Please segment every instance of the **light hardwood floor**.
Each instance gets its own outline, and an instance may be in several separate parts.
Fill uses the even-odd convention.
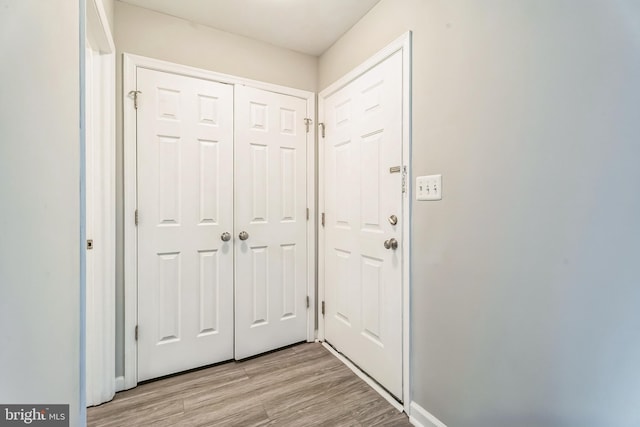
[[[88,409],[88,426],[237,426],[241,427],[260,426],[328,426],[396,427],[411,426],[405,414],[399,412],[318,343],[307,343],[291,347],[246,361],[228,363],[151,382],[117,394],[113,401]]]

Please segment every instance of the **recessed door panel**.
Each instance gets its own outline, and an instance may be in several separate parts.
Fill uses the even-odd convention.
[[[362,284],[362,334],[377,344],[383,347],[381,333],[381,316],[383,311],[381,306],[383,289],[382,290],[383,280],[382,273],[384,260],[373,258],[366,256],[362,256],[361,262]]]
[[[159,223],[165,225],[176,225],[180,223],[180,206],[181,202],[180,193],[181,168],[180,159],[181,155],[180,138],[178,137],[158,136],[158,145],[157,149],[158,157],[158,165],[157,167],[159,180],[156,185],[157,196],[159,203]]]
[[[220,278],[219,263],[219,250],[212,250],[210,251],[199,251],[199,303],[200,301],[199,312],[200,323],[199,332],[199,336],[218,333],[219,327],[220,302],[219,297]]]
[[[382,167],[381,155],[382,149],[381,144],[383,139],[381,133],[375,133],[375,134],[363,137],[361,141],[362,146],[361,151],[360,174],[361,196],[361,207],[362,227],[363,231],[378,232],[382,232],[380,220],[381,211],[380,206],[380,171]]]
[[[252,273],[250,278],[251,282],[249,299],[253,308],[251,327],[263,326],[269,324],[269,309],[268,311],[269,302],[268,252],[269,248],[265,246],[251,247],[251,261],[250,270]],[[239,300],[238,303],[245,303]]]
[[[268,223],[269,182],[269,147],[264,144],[257,144],[253,143],[249,144],[250,150],[251,167],[248,171],[251,176],[251,201],[252,223]],[[247,167],[240,166],[241,170]]]
[[[298,306],[296,302],[298,298],[296,284],[299,278],[296,277],[296,244],[281,244],[282,272],[282,284],[283,308],[281,314],[281,319],[283,320],[297,316]]]
[[[177,341],[180,336],[181,309],[180,304],[181,289],[180,264],[180,253],[166,253],[164,254],[158,254],[158,274],[159,280],[156,288],[157,292],[157,304],[159,309],[157,318],[158,328],[158,344]]]
[[[214,126],[218,126],[219,114],[218,116],[219,106],[219,98],[214,96],[207,96],[202,94],[198,96],[199,104],[199,123]],[[226,104],[223,108],[229,108]]]
[[[218,224],[219,210],[219,193],[218,188],[220,184],[220,165],[219,161],[220,149],[218,141],[200,140],[199,165],[199,172],[200,176],[199,183],[199,206],[200,214],[199,223],[215,225]]]
[[[351,253],[347,251],[336,249],[335,254],[334,263],[332,263],[335,272],[335,276],[334,280],[336,284],[335,289],[335,297],[329,300],[335,301],[335,315],[336,319],[341,321],[350,326],[351,324],[350,318],[351,318],[353,300],[351,298],[353,284],[350,275]]]
[[[343,186],[337,184],[351,181],[351,175],[356,172],[351,166],[353,145],[349,139],[336,144],[333,152],[334,168],[331,172],[335,176],[334,181],[337,185],[334,187],[335,201],[334,205],[335,207],[333,218],[337,226],[344,228],[349,228],[351,224],[351,220],[353,199],[353,188],[348,185]]]
[[[282,208],[281,221],[285,221],[294,222],[296,219],[296,189],[297,185],[296,176],[296,149],[288,147],[280,147],[280,162],[281,166],[280,175],[282,185],[281,192],[282,197],[281,204]]]

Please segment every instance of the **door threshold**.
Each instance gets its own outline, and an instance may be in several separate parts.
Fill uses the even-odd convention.
[[[360,378],[372,388],[381,396],[386,400],[396,409],[400,412],[404,411],[403,404],[400,402],[386,390],[365,373],[356,365],[337,351],[325,341],[321,341],[322,345],[332,354],[349,368]]]

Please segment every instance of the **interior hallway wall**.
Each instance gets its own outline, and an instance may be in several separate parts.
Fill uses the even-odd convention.
[[[109,26],[112,35],[112,37],[114,33],[115,13],[115,4],[116,0],[99,0],[102,2],[108,22]]]
[[[413,203],[412,351],[413,400],[450,427],[541,426],[640,426],[640,309],[640,194],[639,190],[640,126],[640,3],[633,0],[517,0],[383,0],[319,59],[318,89],[322,89],[407,30],[413,30],[413,149],[412,176],[443,173],[443,201]]]
[[[0,98],[0,298],[0,404],[70,404],[70,426],[80,425],[80,226],[80,147],[79,0],[0,0],[0,79],[3,83]]]
[[[117,146],[116,159],[117,165],[116,188],[117,207],[116,300],[116,376],[123,376],[124,346],[123,304],[124,275],[123,176],[122,98],[122,53],[130,53],[279,85],[315,92],[317,76],[317,58],[197,24],[174,17],[116,1],[115,6],[115,43],[117,51]]]

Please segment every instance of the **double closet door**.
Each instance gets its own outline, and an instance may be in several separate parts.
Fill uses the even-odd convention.
[[[138,106],[137,115],[138,279],[138,382],[230,359],[241,359],[307,339],[307,304],[306,159],[307,135],[305,131],[306,100],[239,85],[232,85],[152,70],[137,68]]]

